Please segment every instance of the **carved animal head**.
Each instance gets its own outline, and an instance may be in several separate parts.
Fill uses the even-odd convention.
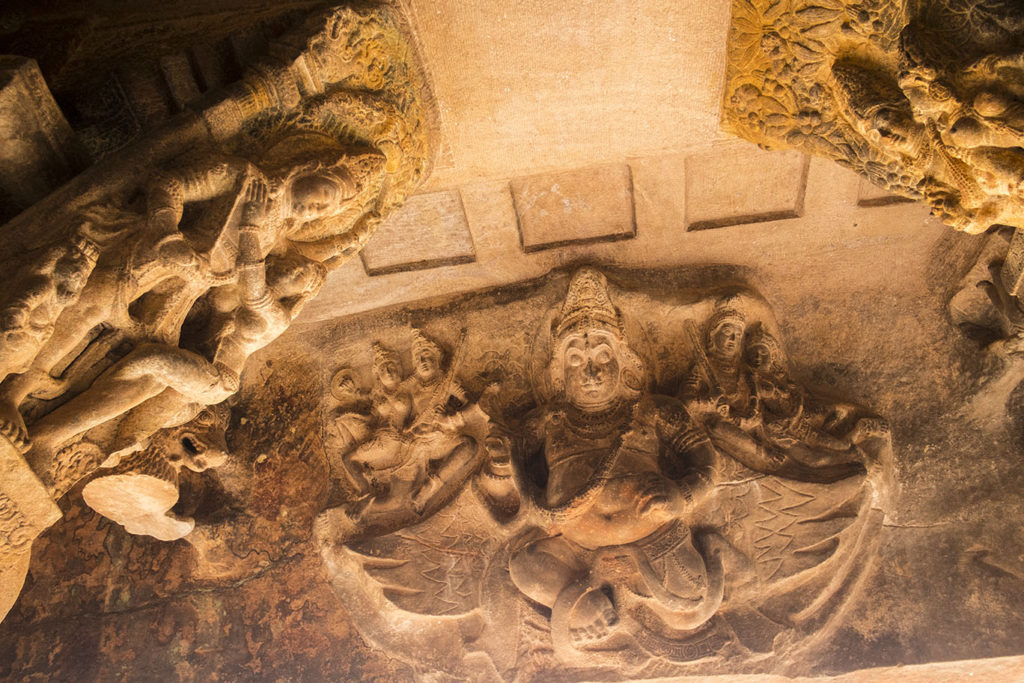
[[[225,434],[228,425],[229,410],[223,405],[204,408],[193,420],[181,426],[164,430],[154,437],[152,445],[160,449],[168,462],[177,467],[183,467],[198,472],[223,465],[228,458]]]

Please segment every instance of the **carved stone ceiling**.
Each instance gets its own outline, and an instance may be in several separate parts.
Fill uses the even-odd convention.
[[[449,3],[403,0],[416,34],[441,115],[441,151],[435,169],[410,211],[422,210],[429,218],[414,229],[384,229],[361,266],[354,263],[332,275],[318,304],[306,314],[306,320],[325,318],[434,293],[473,288],[534,277],[572,254],[598,254],[609,249],[541,251],[525,259],[510,184],[529,182],[536,187],[568,182],[567,191],[580,193],[569,218],[558,226],[540,225],[536,242],[570,242],[642,234],[657,228],[652,220],[678,224],[685,153],[709,149],[713,142],[729,137],[720,130],[721,94],[730,7],[727,1],[586,2],[553,4],[534,0],[512,4],[483,2]],[[617,209],[619,225],[593,226],[593,215],[579,214],[579,206],[611,192],[618,201],[593,207],[595,214]],[[422,272],[419,267],[465,263],[457,268]],[[416,239],[416,263],[409,263],[408,239]],[[386,277],[379,274],[412,269],[415,275]],[[656,239],[636,248],[642,252],[658,246]],[[712,199],[721,205],[729,202],[725,196]],[[634,189],[639,193],[633,220]],[[340,296],[355,289],[359,296]]]
[[[50,240],[30,278],[10,278],[11,297],[38,291],[37,327],[0,393],[0,474],[0,494],[40,478],[46,521],[19,526],[21,499],[0,498],[0,523],[14,529],[1,563],[0,677],[217,680],[678,680],[684,676],[849,674],[835,680],[1020,679],[1024,623],[1020,364],[1011,362],[1024,322],[993,310],[988,280],[1008,241],[956,233],[930,216],[926,205],[895,196],[805,148],[769,152],[721,131],[732,0],[521,2],[399,0],[409,25],[392,17],[393,4],[336,7],[292,32],[247,42],[232,33],[239,12],[225,12],[220,40],[239,68],[216,83],[199,49],[154,58],[149,81],[120,68],[131,125],[63,123],[80,136],[90,169],[60,189],[29,187],[11,233],[27,245]],[[88,60],[68,60],[63,82],[22,88],[57,112]],[[193,278],[202,261],[187,261],[202,230],[213,231],[218,270]],[[324,2],[252,3],[274,19]],[[285,45],[288,57],[266,70],[248,58]],[[167,87],[160,110],[141,85]],[[100,32],[84,36],[82,54],[98,49]],[[188,14],[191,0],[174,0],[167,11]],[[13,61],[27,84],[35,66]]]
[[[538,172],[583,167],[632,157],[703,146],[724,136],[719,127],[721,90],[725,63],[725,41],[730,19],[730,2],[651,0],[639,3],[623,0],[552,3],[536,0],[512,3],[404,0],[416,31],[442,113],[442,156],[427,187],[444,188],[482,179],[506,179]]]
[[[441,156],[420,194],[380,229],[362,255],[331,274],[321,295],[306,308],[297,322],[312,322],[395,304],[527,280],[565,263],[587,262],[661,266],[723,260],[774,270],[775,278],[796,275],[785,268],[801,253],[822,256],[848,246],[852,251],[837,264],[855,278],[864,263],[878,258],[877,243],[885,243],[895,263],[906,248],[921,250],[946,231],[919,206],[904,204],[851,173],[793,152],[768,154],[721,131],[721,99],[730,11],[729,1],[542,3],[445,3],[405,0],[441,113]]]
[[[469,183],[458,188],[421,194],[383,225],[360,259],[347,263],[329,276],[322,295],[307,307],[297,322],[313,322],[384,306],[506,284],[535,277],[565,263],[586,262],[641,266],[665,266],[712,262],[743,263],[772,279],[831,279],[839,286],[854,280],[869,288],[872,278],[900,278],[909,252],[926,254],[937,240],[949,238],[949,229],[928,216],[928,208],[886,194],[852,173],[821,159],[809,159],[796,152],[764,152],[747,143],[721,141],[707,150],[623,159],[614,163],[517,179]],[[891,268],[871,269],[882,258]]]

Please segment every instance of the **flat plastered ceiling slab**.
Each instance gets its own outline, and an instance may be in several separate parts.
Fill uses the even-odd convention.
[[[487,178],[510,178],[538,172],[573,168],[665,151],[699,147],[726,136],[719,131],[720,104],[730,6],[726,0],[646,1],[610,0],[556,3],[542,1],[437,3],[430,0],[403,0],[429,73],[442,118],[442,155],[428,184],[435,189]]]

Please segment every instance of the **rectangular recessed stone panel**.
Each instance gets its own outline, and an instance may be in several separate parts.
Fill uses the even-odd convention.
[[[905,203],[914,201],[914,200],[890,193],[889,191],[873,183],[867,179],[862,177],[859,181],[857,205],[863,207],[873,207],[886,206],[899,203]]]
[[[808,165],[806,156],[794,151],[768,152],[751,148],[721,149],[688,157],[686,161],[686,213],[688,230],[697,230],[794,218],[802,216]]]
[[[625,239],[635,236],[636,228],[631,172],[628,165],[621,164],[561,173],[535,176],[513,180],[510,184],[517,216],[522,248],[527,252],[579,243]]]
[[[379,227],[362,252],[363,262],[368,275],[376,275],[468,263],[475,261],[475,252],[460,194],[454,190],[412,196],[408,199],[404,206],[390,217]]]

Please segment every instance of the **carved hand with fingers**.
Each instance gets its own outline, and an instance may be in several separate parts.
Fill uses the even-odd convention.
[[[252,178],[245,189],[245,202],[242,209],[241,222],[243,226],[262,226],[267,216],[269,203],[268,198],[268,189],[266,183],[258,178]]]

